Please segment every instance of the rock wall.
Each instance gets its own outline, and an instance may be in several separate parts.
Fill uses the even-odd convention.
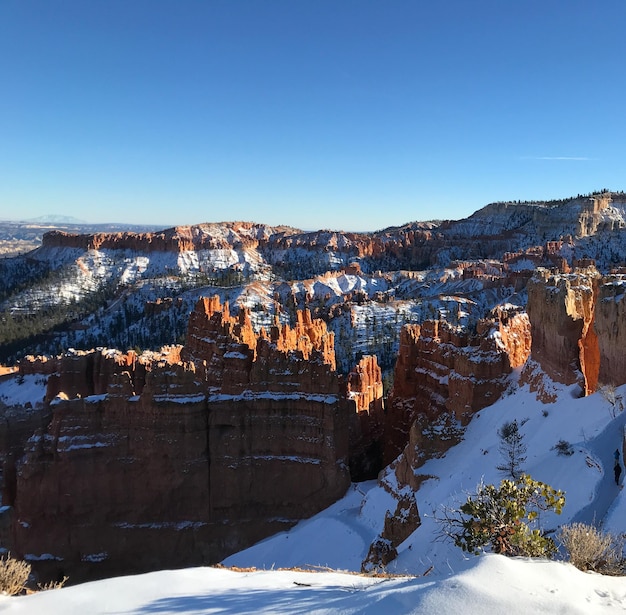
[[[539,269],[529,283],[527,308],[532,330],[532,361],[523,371],[523,381],[530,382],[535,389],[541,390],[541,379],[537,375],[536,365],[553,380],[568,385],[578,383],[584,396],[593,393],[602,384],[620,385],[626,382],[626,356],[624,352],[626,336],[624,293],[626,275],[601,276],[593,266],[579,269],[568,275],[551,273],[546,270]]]
[[[400,348],[396,365],[393,390],[389,399],[385,425],[385,463],[389,463],[403,451],[411,434],[411,444],[415,453],[411,462],[413,468],[421,464],[420,459],[442,454],[456,441],[463,425],[467,424],[475,412],[496,401],[506,387],[507,377],[512,369],[524,363],[530,351],[530,328],[527,316],[516,307],[496,309],[490,318],[480,322],[475,335],[470,335],[443,321],[428,321],[421,325],[406,325],[401,332]]]
[[[106,350],[68,353],[57,359],[58,372],[50,376],[48,388],[50,420],[28,439],[24,456],[16,462],[11,479],[16,488],[6,503],[14,508],[11,552],[29,559],[43,579],[69,574],[71,582],[161,568],[213,563],[324,508],[342,496],[349,484],[349,435],[357,404],[345,396],[344,386],[334,369],[333,339],[323,323],[302,312],[295,327],[277,327],[254,336],[245,310],[235,317],[215,299],[200,299],[189,321],[188,345],[142,355]]]
[[[425,477],[416,471],[427,459],[442,455],[462,437],[464,426],[476,412],[495,402],[506,388],[509,373],[526,362],[531,349],[530,324],[526,313],[515,305],[497,307],[488,319],[479,322],[475,335],[470,335],[443,321],[429,321],[420,325],[406,325],[402,331],[393,390],[388,403],[385,426],[385,463],[389,464],[379,476],[379,482],[394,498],[396,509],[387,511],[383,531],[372,543],[361,569],[367,572],[382,568],[397,556],[397,548],[421,523],[415,494]]]
[[[620,234],[626,223],[624,212],[626,198],[623,193],[606,193],[549,202],[501,202],[489,204],[464,220],[438,222],[415,222],[370,233],[356,233],[328,230],[309,232],[283,226],[275,227],[247,222],[210,223],[176,227],[153,233],[95,233],[83,235],[54,231],[44,234],[41,252],[33,256],[46,261],[48,249],[69,248],[80,250],[116,250],[143,253],[170,252],[177,256],[184,252],[226,250],[233,253],[232,269],[274,268],[281,278],[300,279],[351,266],[357,263],[363,272],[425,269],[435,265],[445,266],[460,257],[468,260],[487,259],[505,259],[513,265],[518,258],[547,266],[556,266],[566,272],[574,258],[591,257],[607,268],[617,259],[623,260],[624,252]]]
[[[599,282],[597,288],[594,327],[598,342],[599,363],[596,383],[601,384],[611,384],[617,386],[626,383],[626,276],[622,275],[604,276]]]
[[[577,270],[571,274],[553,274],[541,268],[528,283],[528,302],[527,309],[531,324],[532,346],[532,357],[553,380],[566,384],[580,382],[583,390],[588,391],[594,389],[593,377],[589,383],[583,382],[584,364],[588,372],[596,369],[592,365],[597,362],[597,343],[593,327],[596,282],[600,275],[593,268],[585,271]]]
[[[382,452],[384,431],[384,412],[382,374],[375,355],[366,355],[348,376],[347,381],[347,397],[356,403],[356,412],[351,413],[350,430],[350,468],[352,479],[356,481],[375,479],[383,466]]]

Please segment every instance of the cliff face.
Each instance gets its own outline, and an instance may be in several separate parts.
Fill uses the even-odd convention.
[[[347,383],[347,397],[356,403],[356,413],[351,413],[350,428],[350,468],[352,479],[356,481],[374,479],[383,466],[382,451],[384,431],[384,412],[382,375],[376,356],[367,355],[362,358],[358,364],[348,376]]]
[[[200,299],[190,320],[187,346],[139,356],[111,351],[74,352],[57,359],[57,371],[49,380],[51,420],[31,436],[11,478],[16,486],[7,504],[14,506],[12,553],[28,557],[44,578],[68,573],[73,582],[104,576],[142,571],[167,566],[183,566],[214,562],[327,507],[344,493],[350,481],[348,465],[350,423],[356,403],[346,399],[331,356],[332,338],[323,324],[302,313],[295,328],[280,328],[254,336],[245,311],[234,318],[217,299]]]
[[[481,321],[475,335],[468,335],[442,321],[429,321],[420,325],[407,325],[402,329],[400,349],[396,365],[394,385],[389,401],[385,425],[385,462],[390,463],[409,443],[411,468],[418,467],[426,458],[441,454],[453,444],[459,436],[461,427],[469,422],[474,413],[496,401],[506,387],[506,380],[512,369],[524,363],[530,351],[530,328],[526,315],[511,307],[498,309],[489,320]]]
[[[460,236],[488,236],[524,233],[536,239],[542,237],[557,239],[564,236],[569,236],[580,239],[602,232],[611,232],[624,227],[624,212],[625,198],[622,193],[606,193],[552,202],[519,203],[509,202],[492,203],[479,210],[468,218],[451,224],[450,233]]]
[[[532,357],[553,380],[566,384],[580,383],[586,391],[594,390],[597,382],[590,372],[596,371],[597,355],[597,340],[592,326],[594,317],[595,293],[594,289],[598,274],[593,270],[565,275],[553,275],[544,270],[540,270],[528,283],[528,301],[527,310],[531,322],[532,344]],[[590,374],[590,382],[582,382],[582,375],[585,371]]]
[[[275,227],[247,222],[231,222],[218,224],[202,224],[191,226],[179,226],[157,232],[143,233],[124,232],[108,233],[76,234],[59,231],[52,231],[44,234],[42,244],[46,248],[70,247],[85,250],[99,250],[103,249],[128,250],[143,252],[184,252],[182,251],[240,248],[254,248],[274,235],[279,236],[284,233],[299,233],[296,229],[282,226]]]
[[[597,380],[598,384],[605,384],[622,385],[626,380],[626,276],[605,276],[599,281],[597,288],[594,327],[598,342],[599,361]]]
[[[553,380],[566,384],[578,383],[584,395],[593,393],[602,384],[622,385],[626,380],[624,365],[624,343],[626,339],[626,328],[621,325],[626,315],[623,299],[626,278],[622,275],[601,276],[592,266],[567,275],[550,273],[545,270],[538,270],[528,285],[528,312],[532,329],[532,363],[524,369],[523,380],[534,383],[535,388],[541,390],[541,383],[533,372],[534,363]]]
[[[490,318],[479,322],[475,335],[469,335],[443,321],[432,321],[417,325],[407,325],[402,329],[401,343],[395,370],[395,380],[385,420],[385,462],[389,464],[379,477],[379,482],[395,500],[397,508],[386,511],[384,529],[371,545],[361,568],[366,572],[391,562],[397,555],[397,548],[421,523],[415,495],[424,477],[416,471],[428,459],[442,455],[462,437],[464,425],[481,409],[494,403],[506,388],[508,374],[527,361],[531,348],[530,325],[527,315],[516,306],[502,306],[493,311]]]

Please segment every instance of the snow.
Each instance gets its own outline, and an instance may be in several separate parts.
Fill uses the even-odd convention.
[[[25,406],[28,402],[34,407],[42,404],[45,396],[46,390],[47,377],[35,374],[30,374],[22,376],[14,375],[0,379],[0,401],[8,405]]]
[[[526,615],[530,613],[588,615],[617,612],[626,609],[626,580],[581,572],[569,564],[539,560],[511,559],[496,555],[486,555],[474,559],[461,573],[438,580],[422,577],[377,578],[336,572],[312,572],[273,570],[240,572],[216,568],[197,568],[123,577],[15,598],[0,597],[0,612],[12,615],[32,615],[39,612],[48,615],[99,615],[121,613],[129,615],[270,614],[308,613],[312,615],[357,614],[415,615],[454,614]]]
[[[254,391],[246,390],[240,394],[227,394],[221,393],[209,394],[208,398],[210,402],[230,401],[241,401],[257,399],[266,399],[280,401],[306,400],[308,401],[329,404],[333,404],[337,402],[337,395],[329,394],[325,395],[323,394],[295,392],[291,393],[267,391]]]

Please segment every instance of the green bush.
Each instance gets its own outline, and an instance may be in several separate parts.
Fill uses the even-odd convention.
[[[545,536],[538,524],[539,512],[551,510],[560,514],[565,503],[564,493],[536,480],[527,475],[522,475],[515,480],[504,479],[499,486],[479,484],[476,493],[468,497],[467,501],[456,510],[446,511],[445,517],[439,520],[443,523],[443,534],[451,538],[457,546],[467,552],[477,554],[486,548],[493,552],[513,556],[546,557],[556,553],[556,546],[550,537]]]

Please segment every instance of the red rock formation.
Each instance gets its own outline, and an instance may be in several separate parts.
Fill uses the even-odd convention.
[[[230,222],[218,224],[204,224],[176,227],[153,233],[135,233],[129,232],[81,234],[73,234],[62,231],[51,231],[44,234],[42,244],[43,248],[75,248],[83,250],[100,250],[104,249],[121,250],[130,250],[144,252],[162,252],[169,251],[178,252],[209,249],[252,248],[259,246],[259,242],[266,242],[271,236],[298,231],[289,227],[269,227],[265,225],[246,222]]]
[[[595,287],[600,276],[595,269],[577,270],[571,274],[552,274],[545,270],[539,269],[528,285],[528,302],[527,309],[531,324],[532,346],[531,352],[533,360],[540,365],[549,377],[558,382],[565,384],[579,383],[586,394],[594,391],[597,385],[597,376],[599,364],[599,352],[597,338],[593,324],[595,309]]]
[[[56,365],[56,371],[49,376],[47,388],[46,400],[50,401],[62,392],[69,398],[82,397],[105,394],[113,375],[122,372],[135,373],[136,353],[132,350],[125,354],[116,350],[105,349],[97,351],[82,351],[70,350],[63,355],[45,363],[47,369],[49,364]]]
[[[594,326],[598,342],[598,364],[596,384],[611,384],[617,386],[626,383],[626,325],[626,302],[625,298],[626,286],[626,275],[607,276],[598,281]],[[591,370],[587,370],[587,379],[592,380]]]
[[[415,446],[421,449],[413,461],[434,454],[440,454],[454,443],[458,430],[454,423],[466,424],[477,411],[495,402],[506,387],[506,379],[511,370],[524,362],[530,350],[529,320],[516,308],[508,309],[500,308],[493,313],[492,318],[479,323],[476,336],[471,336],[445,322],[428,321],[420,325],[406,325],[402,330],[393,388],[388,405],[385,430],[385,462],[389,463],[403,450],[408,441],[411,425],[419,418],[422,428],[412,431]]]
[[[397,557],[397,547],[413,533],[421,524],[414,492],[403,493],[397,497],[397,505],[394,513],[386,512],[383,531],[371,544],[367,555],[362,563],[361,570],[365,573],[382,570],[390,562]]]
[[[215,299],[200,299],[190,319],[187,346],[138,356],[106,350],[68,353],[58,359],[58,375],[50,377],[48,395],[52,420],[29,439],[26,453],[13,469],[14,504],[12,550],[17,556],[34,555],[33,565],[45,577],[68,573],[73,581],[158,568],[215,562],[324,508],[340,497],[348,486],[349,423],[356,414],[355,403],[345,398],[334,364],[333,339],[323,324],[303,312],[294,328],[278,328],[271,335],[253,333],[246,310],[235,317]]]
[[[350,468],[353,481],[375,479],[382,466],[382,443],[384,431],[384,415],[382,374],[375,355],[365,355],[359,363],[348,376],[346,386],[348,399],[354,401],[356,406],[356,412],[352,414],[350,425]]]
[[[54,358],[43,356],[26,355],[17,365],[20,375],[35,374],[49,375],[58,371],[59,367],[59,362]]]
[[[347,391],[348,397],[355,400],[356,404],[357,412],[376,413],[381,413],[383,406],[383,389],[381,369],[378,365],[376,356],[372,355],[366,355],[361,359],[359,363],[349,375],[347,383]]]
[[[623,304],[625,277],[621,275],[602,276],[591,266],[567,275],[556,275],[539,269],[529,284],[528,312],[532,327],[532,360],[523,371],[523,382],[529,382],[534,390],[543,391],[541,374],[537,370],[538,365],[551,379],[564,384],[579,384],[583,393],[587,395],[596,391],[600,384],[622,385],[626,382],[624,346],[626,334],[622,325],[625,313]]]
[[[395,513],[387,512],[383,532],[372,544],[361,567],[365,572],[385,565],[397,556],[396,547],[421,524],[414,495],[425,477],[415,472],[427,459],[442,455],[462,437],[462,425],[468,422],[475,413],[496,401],[505,389],[507,378],[513,368],[524,364],[530,352],[530,325],[526,314],[514,306],[496,308],[490,317],[478,323],[476,335],[471,336],[445,322],[431,321],[418,325],[407,325],[402,329],[400,349],[396,365],[394,387],[390,397],[385,426],[386,461],[393,461],[378,480],[398,501]]]
[[[291,329],[288,325],[279,326],[277,321],[270,330],[270,338],[279,350],[286,352],[297,351],[305,361],[309,359],[315,354],[321,361],[329,366],[333,371],[336,369],[334,347],[334,333],[327,331],[326,324],[322,319],[311,319],[310,310],[297,311],[297,320],[295,328]]]

